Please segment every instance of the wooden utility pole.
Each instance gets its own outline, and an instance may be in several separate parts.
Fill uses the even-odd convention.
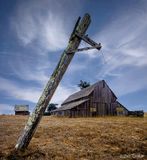
[[[36,129],[53,95],[66,70],[73,57],[75,53],[75,52],[84,50],[93,49],[95,48],[99,50],[101,47],[101,45],[96,43],[86,36],[85,35],[86,30],[87,30],[90,23],[91,22],[89,14],[85,14],[82,20],[80,22],[80,18],[79,18],[71,35],[68,46],[67,47],[64,51],[57,66],[54,71],[50,78],[50,79],[45,87],[45,88],[32,114],[29,118],[27,123],[20,137],[19,138],[15,147],[16,150],[22,150],[26,149],[29,144]],[[91,45],[93,46],[80,49],[78,49],[80,43],[82,39]]]

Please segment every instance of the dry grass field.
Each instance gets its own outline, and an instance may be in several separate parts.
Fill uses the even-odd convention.
[[[25,152],[17,152],[13,149],[20,133],[23,128],[28,117],[24,116],[0,116],[0,160],[10,159],[15,160],[54,160],[118,160],[135,159],[143,160],[147,159],[147,115],[143,118],[123,117],[109,117],[87,118],[67,118],[47,117],[43,117],[43,118],[28,148]]]

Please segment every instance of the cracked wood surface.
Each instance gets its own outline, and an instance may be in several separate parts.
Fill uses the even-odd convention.
[[[74,37],[70,38],[69,43],[67,47],[62,54],[59,62],[53,73],[50,78],[50,79],[47,83],[41,96],[39,99],[33,112],[29,118],[27,123],[26,123],[25,127],[20,136],[15,147],[16,150],[22,150],[26,149],[29,144],[42,117],[56,89],[59,84],[73,57],[75,53],[75,52],[70,53],[71,50],[77,50],[81,41],[81,39],[76,36],[74,32],[72,35]],[[82,20],[79,22],[75,31],[79,33],[80,35],[84,35],[91,21],[90,19],[90,15],[89,14],[85,14]]]

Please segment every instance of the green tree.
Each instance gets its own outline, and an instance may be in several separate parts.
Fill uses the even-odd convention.
[[[90,86],[90,83],[82,80],[80,80],[80,84],[79,82],[78,87],[80,87],[80,89],[83,89]]]
[[[44,115],[51,115],[51,111],[55,110],[56,108],[57,110],[57,105],[59,104],[50,103],[47,108],[46,113],[45,111]]]

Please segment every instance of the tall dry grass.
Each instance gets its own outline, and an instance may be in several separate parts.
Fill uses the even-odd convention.
[[[121,117],[109,117],[87,118],[67,118],[47,117],[43,117],[43,118],[28,148],[25,152],[15,152],[14,147],[19,135],[25,124],[27,117],[23,116],[0,116],[0,160],[6,159],[25,160],[33,159],[46,160],[54,159],[59,160],[95,160],[108,160],[131,159],[139,159],[143,160],[147,159],[147,117],[145,114],[145,118]]]

